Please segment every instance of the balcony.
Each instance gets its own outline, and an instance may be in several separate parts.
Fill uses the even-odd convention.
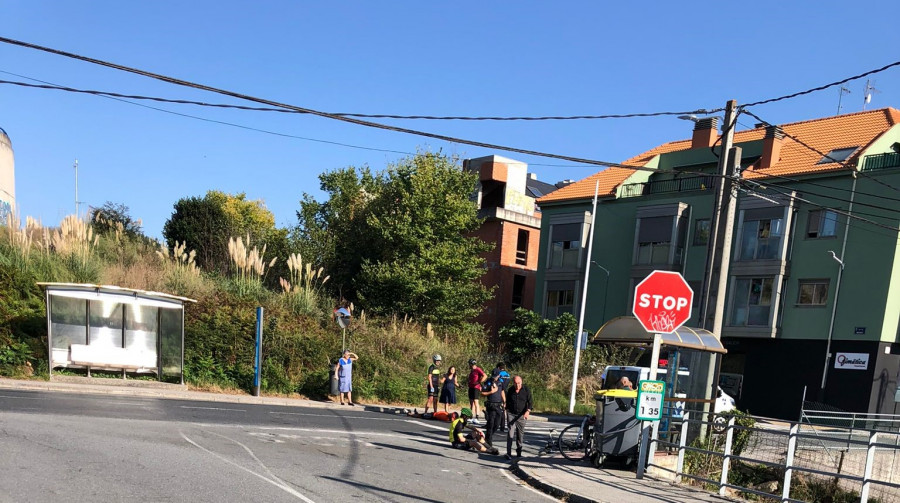
[[[713,188],[715,183],[716,177],[712,175],[684,177],[666,180],[659,180],[640,183],[628,184],[623,186],[621,197],[639,197],[654,194],[671,193],[704,190]]]
[[[870,171],[891,168],[900,167],[900,153],[883,153],[885,154],[880,154],[865,156],[862,171]]]

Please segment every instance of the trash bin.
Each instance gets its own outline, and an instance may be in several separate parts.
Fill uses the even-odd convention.
[[[332,396],[336,396],[340,395],[339,379],[334,373],[334,366],[332,365],[328,374],[329,378],[330,384],[329,394]]]
[[[592,460],[597,467],[601,466],[608,457],[622,458],[627,466],[636,461],[641,430],[640,423],[635,417],[637,391],[620,389],[598,390],[595,395],[596,403],[596,419],[594,437],[594,449]]]

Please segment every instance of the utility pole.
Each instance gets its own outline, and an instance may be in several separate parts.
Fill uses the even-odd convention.
[[[733,180],[739,175],[741,155],[741,148],[733,147],[734,133],[737,117],[737,105],[735,100],[729,100],[726,106],[722,146],[717,169],[718,178],[714,210],[712,216],[706,263],[706,270],[701,293],[701,311],[700,326],[712,332],[716,338],[721,339],[724,316],[729,266],[731,258],[732,238],[737,202],[737,186]],[[714,399],[717,386],[717,365],[710,364],[704,377],[700,372],[701,389],[706,389],[710,397]],[[703,408],[704,415],[713,412],[712,403],[704,403]],[[714,310],[710,315],[711,298],[714,294],[715,300],[712,306]],[[702,426],[700,435],[705,435],[706,426]],[[712,284],[717,285],[714,291]]]
[[[700,311],[699,326],[713,332],[717,337],[721,337],[721,325],[716,327],[714,317],[711,321],[710,310],[710,302],[713,281],[721,288],[716,293],[716,316],[721,317],[718,313],[719,298],[724,301],[724,281],[727,285],[727,261],[731,246],[731,234],[733,226],[734,211],[728,212],[728,206],[733,207],[733,185],[728,177],[732,175],[733,170],[729,163],[736,122],[736,100],[730,100],[726,105],[721,154],[718,161],[715,203],[711,220],[710,233],[707,252],[705,273],[700,295]],[[726,233],[728,238],[728,249],[724,248],[724,240]],[[738,167],[741,160],[737,156],[736,160]],[[723,275],[723,264],[725,268]]]

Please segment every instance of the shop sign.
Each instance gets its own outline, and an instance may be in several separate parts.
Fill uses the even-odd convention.
[[[867,370],[869,358],[869,353],[836,353],[835,362],[835,369],[856,370]]]

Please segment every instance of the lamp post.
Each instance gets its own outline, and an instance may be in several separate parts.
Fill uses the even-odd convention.
[[[601,326],[605,321],[605,308],[607,303],[608,295],[608,290],[610,278],[610,271],[606,268],[599,264],[595,260],[590,262],[605,272],[607,277],[604,288],[603,305],[601,312]]]
[[[819,400],[824,403],[825,399],[825,390],[831,355],[831,344],[833,336],[833,332],[836,313],[844,265],[842,257],[838,257],[833,250],[829,250],[828,252],[833,260],[837,262],[839,266],[831,315],[825,353],[824,364]]]
[[[578,371],[580,360],[581,346],[583,334],[586,299],[588,288],[588,283],[593,242],[593,238],[595,233],[595,224],[598,194],[599,190],[599,180],[596,181],[589,231],[587,253],[584,260],[585,266],[582,291],[579,320],[576,336],[575,356],[573,366],[573,375],[570,395],[569,410],[570,414],[574,412]]]

